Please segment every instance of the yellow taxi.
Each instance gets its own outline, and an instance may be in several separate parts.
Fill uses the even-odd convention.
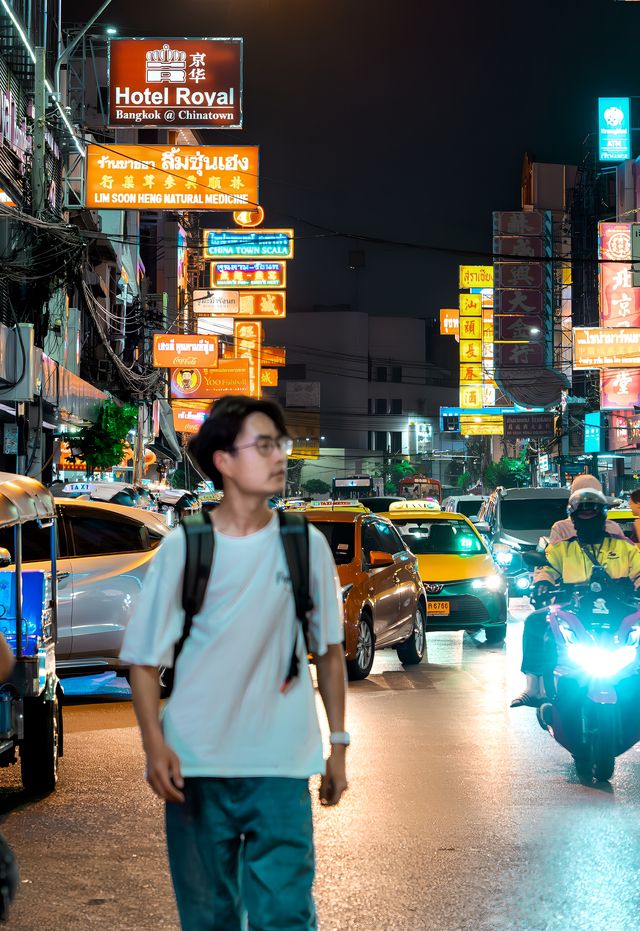
[[[341,584],[344,608],[344,640],[347,670],[350,679],[356,680],[368,677],[373,664],[375,649],[394,648],[403,665],[410,666],[421,662],[425,651],[425,595],[415,557],[389,522],[353,501],[341,506],[309,507],[305,511],[308,521],[324,535],[332,551]]]
[[[623,532],[627,538],[632,538],[635,518],[631,510],[627,508],[617,508],[609,510],[607,517],[610,520],[614,521],[619,524]]]
[[[414,501],[390,503],[389,510],[379,515],[391,521],[409,548],[417,557],[419,570],[427,596],[427,631],[440,630],[484,630],[488,642],[499,643],[505,639],[508,606],[507,583],[495,562],[487,544],[469,520],[462,514],[438,511]]]

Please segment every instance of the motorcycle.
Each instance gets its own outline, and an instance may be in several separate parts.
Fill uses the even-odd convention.
[[[609,780],[614,772],[616,758],[640,741],[640,606],[632,592],[630,580],[612,580],[601,567],[594,567],[590,582],[577,586],[566,586],[550,593],[554,602],[547,605],[549,626],[547,636],[550,661],[544,677],[545,690],[548,700],[537,712],[539,722],[573,757],[579,775],[601,782]],[[529,559],[539,565],[544,563],[537,554]]]

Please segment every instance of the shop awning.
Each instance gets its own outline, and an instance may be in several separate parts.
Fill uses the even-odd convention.
[[[182,461],[182,448],[178,440],[177,434],[173,425],[173,416],[171,408],[168,402],[161,398],[158,403],[159,407],[159,436],[150,444],[148,444],[146,448],[154,452],[159,457],[170,460],[176,463]]]

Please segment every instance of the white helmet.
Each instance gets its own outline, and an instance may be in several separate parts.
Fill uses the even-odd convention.
[[[567,513],[571,516],[580,512],[598,512],[606,516],[608,509],[607,501],[602,491],[594,488],[584,488],[574,491],[570,496],[568,502]]]

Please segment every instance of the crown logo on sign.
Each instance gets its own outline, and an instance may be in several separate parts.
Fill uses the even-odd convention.
[[[186,52],[178,50],[172,50],[168,44],[164,44],[162,48],[146,52],[146,77],[147,83],[186,83]]]

